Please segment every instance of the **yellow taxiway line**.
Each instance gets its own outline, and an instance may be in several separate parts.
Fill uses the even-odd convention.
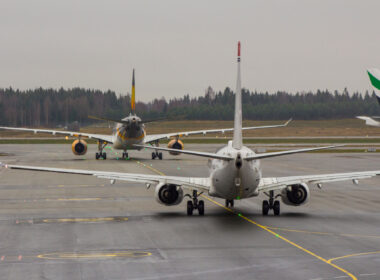
[[[328,262],[330,263],[337,260],[353,257],[360,256],[375,254],[380,254],[380,251],[373,251],[375,252],[370,252],[358,253],[346,255],[342,256],[329,259]]]
[[[242,213],[237,213],[231,209],[227,207],[205,195],[201,195],[202,197],[215,204],[223,208],[229,212],[262,229],[276,237],[291,245],[308,254],[327,264],[349,276],[353,280],[358,280],[353,274],[341,267],[331,262],[335,259],[328,260],[314,253],[298,244],[295,243],[275,232],[267,227],[256,222],[241,214]],[[151,170],[156,173],[161,175],[165,175],[164,173],[152,167],[142,163],[138,161],[135,161],[139,164]]]
[[[380,235],[371,235],[355,234],[343,233],[323,232],[314,231],[302,230],[286,228],[277,227],[267,226],[265,226],[269,229],[281,231],[290,232],[302,233],[318,235],[340,236],[349,237],[353,237],[372,238],[379,239],[380,237]]]

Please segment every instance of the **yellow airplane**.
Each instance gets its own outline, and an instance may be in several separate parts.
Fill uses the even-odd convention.
[[[142,150],[143,146],[148,144],[152,145],[159,146],[159,140],[166,139],[172,139],[168,144],[169,149],[183,150],[184,146],[183,142],[179,138],[182,136],[190,136],[188,135],[215,133],[233,131],[233,128],[218,129],[191,131],[168,133],[147,135],[145,129],[145,124],[150,121],[143,121],[135,114],[135,72],[133,68],[132,82],[131,111],[128,116],[120,120],[116,120],[90,116],[90,118],[115,122],[116,124],[111,135],[96,134],[68,131],[41,129],[10,127],[0,127],[0,129],[19,131],[28,131],[36,133],[49,133],[53,135],[64,135],[77,138],[72,144],[72,152],[76,155],[84,155],[87,151],[87,144],[84,138],[95,139],[98,141],[98,151],[95,156],[97,159],[101,158],[106,159],[107,155],[104,149],[107,145],[111,144],[114,149],[123,150],[122,158],[128,158],[128,150]],[[268,128],[282,127],[287,126],[291,119],[285,123],[280,125],[276,125],[249,127],[243,127],[242,130],[250,130]],[[155,150],[152,154],[152,159],[162,159],[162,153]],[[172,151],[170,154],[175,155],[180,154]]]

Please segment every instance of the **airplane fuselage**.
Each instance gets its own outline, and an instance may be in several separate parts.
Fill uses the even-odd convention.
[[[244,146],[240,149],[236,149],[232,147],[232,141],[229,141],[228,145],[220,149],[216,154],[230,156],[236,159],[229,161],[214,159],[209,162],[211,185],[209,193],[212,196],[230,200],[237,199],[242,199],[259,195],[257,189],[260,181],[261,175],[260,163],[259,160],[251,161],[242,160],[242,158],[255,155],[255,153],[249,148]]]
[[[136,149],[135,144],[143,144],[145,136],[145,129],[144,125],[139,117],[131,115],[123,119],[126,123],[119,123],[114,127],[113,132],[113,148],[118,149],[127,150]]]

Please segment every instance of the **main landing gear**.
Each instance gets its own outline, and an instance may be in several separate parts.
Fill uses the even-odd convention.
[[[198,197],[203,193],[198,194],[198,193],[195,189],[193,192],[192,198],[192,202],[190,199],[187,203],[187,215],[191,216],[193,214],[193,210],[196,209],[198,210],[199,215],[203,216],[204,214],[204,202],[203,200],[199,200],[198,202]],[[188,195],[186,195],[190,197],[192,196]]]
[[[105,152],[104,153],[100,152],[101,153],[96,153],[95,157],[98,161],[99,158],[104,158],[102,159],[106,160],[107,156]]]
[[[234,207],[234,200],[230,200],[226,199],[225,202],[225,206],[228,207]]]
[[[95,156],[96,160],[100,159],[98,158],[104,158],[102,159],[106,160],[107,156],[105,152],[103,152],[103,150],[106,146],[108,144],[107,142],[99,141],[98,142],[98,148],[99,152],[97,152]]]
[[[122,155],[122,159],[128,159],[129,158],[128,153],[127,151],[124,151]]]
[[[153,160],[157,158],[160,160],[162,160],[163,157],[161,152],[152,152],[152,158]]]
[[[274,215],[276,215],[276,216],[280,214],[280,202],[277,200],[273,200],[275,199],[274,195],[274,191],[270,191],[268,196],[269,198],[269,200],[264,200],[262,204],[262,211],[263,215],[268,215],[270,209],[273,209]]]
[[[153,160],[157,158],[160,160],[162,160],[163,156],[161,152],[158,152],[157,150],[154,152],[152,152],[152,158]],[[157,140],[155,143],[156,148],[157,147],[159,146],[159,142]]]

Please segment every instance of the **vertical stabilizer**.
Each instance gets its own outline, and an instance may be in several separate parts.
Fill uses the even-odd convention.
[[[240,49],[241,45],[239,40],[238,44],[238,48],[237,69],[237,80],[235,98],[235,108],[234,125],[234,129],[232,147],[236,149],[241,149],[243,144],[242,143],[242,98],[241,87],[240,66]]]
[[[370,81],[374,89],[374,91],[376,95],[378,101],[380,104],[380,70],[374,68],[372,69],[367,70],[368,76],[369,74]]]
[[[134,115],[135,111],[135,70],[133,69],[132,83],[132,87],[131,102],[131,110]]]

